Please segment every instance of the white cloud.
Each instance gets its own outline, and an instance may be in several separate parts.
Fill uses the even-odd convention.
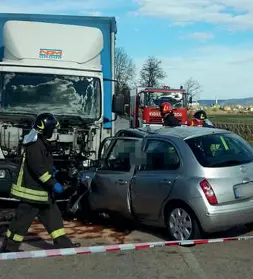
[[[183,39],[186,38],[190,38],[198,40],[204,42],[208,40],[210,40],[214,38],[214,35],[212,33],[206,32],[193,32],[182,36],[181,38]]]
[[[210,46],[197,49],[194,51],[190,51],[184,55],[176,57],[159,57],[162,61],[163,68],[167,73],[168,78],[164,82],[164,83],[176,88],[183,84],[188,78],[192,77],[201,83],[203,90],[201,97],[210,99],[215,97],[222,98],[251,97],[253,93],[252,83],[253,61],[252,45],[248,46],[226,47],[214,45],[210,45]],[[136,59],[137,67],[138,71],[140,69],[143,63],[144,59]]]
[[[202,22],[219,24],[221,23],[234,28],[243,29],[253,29],[253,0],[218,0],[220,1],[212,0],[139,0],[135,0],[139,7],[135,14],[144,15],[171,19],[176,24],[183,24],[195,22]]]

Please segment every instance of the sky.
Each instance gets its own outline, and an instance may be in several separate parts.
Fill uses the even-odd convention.
[[[83,15],[106,16],[116,16],[118,30],[116,42],[116,46],[124,48],[135,64],[138,72],[146,59],[150,56],[154,56],[162,61],[162,65],[167,75],[164,84],[176,88],[184,84],[187,79],[192,78],[198,81],[202,88],[201,99],[219,99],[253,97],[253,0],[247,0],[90,0],[35,0],[0,0],[0,12]]]

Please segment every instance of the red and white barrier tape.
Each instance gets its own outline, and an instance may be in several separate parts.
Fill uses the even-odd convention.
[[[177,241],[173,241],[151,242],[145,243],[127,244],[111,245],[99,246],[95,246],[75,248],[57,249],[45,250],[31,251],[8,253],[0,253],[0,260],[22,259],[39,258],[53,257],[62,256],[66,256],[84,254],[89,254],[109,252],[114,252],[130,250],[139,250],[143,249],[160,247],[173,246],[184,246],[193,245],[208,244],[225,242],[245,240],[253,240],[253,236],[242,236],[238,237],[223,238],[209,239],[191,240]]]

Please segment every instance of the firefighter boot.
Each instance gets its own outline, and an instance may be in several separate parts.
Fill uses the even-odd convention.
[[[59,237],[55,239],[54,238],[54,243],[57,247],[57,248],[61,249],[62,248],[70,248],[79,247],[75,245],[77,244],[72,243],[72,241],[65,235],[64,235]]]
[[[5,237],[0,248],[0,253],[6,253],[17,252],[21,252],[24,250],[19,250],[19,248],[21,245],[21,243],[10,239],[6,236]]]

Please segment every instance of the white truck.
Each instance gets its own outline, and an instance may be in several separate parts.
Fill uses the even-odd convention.
[[[42,112],[50,112],[57,116],[60,123],[60,129],[56,131],[52,138],[51,143],[55,166],[65,174],[62,179],[72,184],[79,170],[97,158],[100,143],[105,137],[114,135],[113,119],[114,113],[123,112],[124,105],[122,98],[114,96],[114,45],[116,29],[115,18],[74,17],[62,16],[18,15],[0,14],[0,30],[2,25],[2,36],[0,36],[0,54],[2,48],[2,55],[0,65],[0,194],[1,198],[8,198],[9,189],[19,167],[21,145],[23,138],[30,130],[37,115]]]

